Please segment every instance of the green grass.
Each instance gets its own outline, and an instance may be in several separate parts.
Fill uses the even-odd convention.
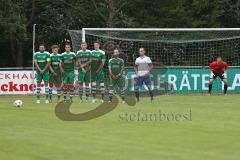
[[[137,106],[131,107],[121,104],[113,111],[101,117],[89,121],[81,122],[69,122],[60,120],[55,116],[53,104],[49,105],[42,104],[36,105],[33,97],[28,97],[0,96],[0,159],[3,160],[102,160],[121,160],[125,159],[134,160],[159,159],[172,160],[238,160],[240,156],[240,116],[239,95],[232,95],[230,96],[161,96],[156,99],[153,104],[150,104],[148,99],[142,100]],[[139,110],[143,113],[153,113],[160,109],[162,113],[188,113],[191,108],[192,114],[192,121],[129,121],[123,120],[118,116],[128,113],[137,113]],[[90,103],[79,104],[76,98],[71,110],[76,113],[90,110],[95,107]],[[12,106],[13,101],[18,98],[23,100],[24,106],[21,108],[16,108]]]

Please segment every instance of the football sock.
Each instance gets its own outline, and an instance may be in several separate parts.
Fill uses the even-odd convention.
[[[57,88],[57,99],[60,100],[61,94],[61,88]]]
[[[135,90],[135,96],[137,100],[138,102],[139,100],[139,96],[140,94],[138,89],[136,92]]]
[[[101,99],[103,100],[104,99],[105,91],[104,83],[100,83],[100,87]]]
[[[74,89],[70,89],[70,94],[69,92],[70,98],[70,100],[72,100],[74,92]]]
[[[94,100],[96,97],[96,82],[93,82],[92,85],[92,94]]]
[[[80,86],[79,89],[79,94],[80,100],[82,100],[83,92],[83,86]]]
[[[63,89],[63,95],[65,101],[67,97],[67,92],[65,86]]]
[[[152,101],[153,99],[153,91],[151,91],[153,90],[149,91],[149,95]]]
[[[86,99],[88,99],[90,93],[90,89],[89,86],[87,86],[85,87],[86,95]]]
[[[209,94],[211,94],[212,88],[212,84],[209,84]]]
[[[49,87],[49,98],[51,101],[52,97],[52,89],[53,88]]]
[[[125,100],[125,97],[124,90],[121,90],[120,95],[123,101]]]
[[[109,90],[109,101],[112,101],[113,95],[113,90]]]
[[[40,87],[37,87],[36,90],[37,90],[36,93],[37,100],[41,99],[40,98]]]
[[[49,97],[49,88],[47,87],[45,87],[45,97],[47,101]]]
[[[226,94],[227,93],[228,85],[224,85],[224,94]]]

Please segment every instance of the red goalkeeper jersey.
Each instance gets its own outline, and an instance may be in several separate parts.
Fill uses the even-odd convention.
[[[211,69],[214,74],[219,74],[224,73],[224,71],[228,69],[228,66],[226,62],[222,61],[222,63],[221,64],[217,64],[217,63],[218,62],[214,61],[209,65],[210,71]]]

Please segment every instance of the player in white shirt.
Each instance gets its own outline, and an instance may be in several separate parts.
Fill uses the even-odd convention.
[[[136,60],[134,69],[136,74],[135,85],[135,92],[136,100],[139,101],[139,94],[140,96],[139,90],[144,83],[147,87],[149,92],[149,95],[151,99],[152,102],[153,100],[153,96],[152,85],[150,75],[151,70],[153,67],[151,59],[147,56],[145,54],[145,50],[144,48],[140,48],[139,51],[139,56]]]

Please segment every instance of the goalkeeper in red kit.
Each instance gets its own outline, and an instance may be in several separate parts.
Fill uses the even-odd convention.
[[[214,80],[218,77],[223,81],[224,85],[224,94],[228,93],[227,92],[228,85],[227,84],[227,78],[226,71],[228,68],[228,67],[227,63],[223,61],[221,57],[218,57],[215,62],[214,60],[209,66],[209,67],[211,71],[210,79],[209,84],[209,94],[211,94],[212,86]]]

